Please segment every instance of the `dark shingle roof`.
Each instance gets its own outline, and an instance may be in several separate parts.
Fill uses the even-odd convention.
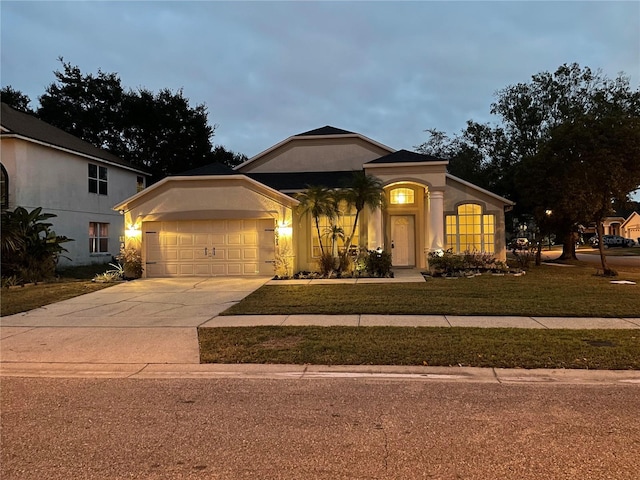
[[[340,135],[344,134],[353,135],[356,133],[340,129],[328,125],[323,127],[312,130],[302,133],[295,135],[296,136],[314,136],[335,135]]]
[[[231,175],[239,173],[236,172],[226,165],[216,162],[210,164],[193,169],[174,175],[175,176],[201,176],[210,175]]]
[[[445,160],[434,156],[421,154],[405,150],[400,150],[371,161],[367,162],[369,164],[400,163],[411,163],[428,162],[447,161]]]
[[[6,104],[2,102],[0,124],[10,132],[3,132],[3,135],[16,134],[28,138],[90,156],[110,162],[139,170],[130,163],[116,156],[58,128],[51,125],[29,114],[18,111]]]
[[[297,172],[275,173],[246,173],[247,176],[270,187],[280,191],[287,190],[303,190],[310,186],[323,186],[329,188],[337,188],[342,187],[349,182],[355,172],[351,171],[324,171],[322,172]]]

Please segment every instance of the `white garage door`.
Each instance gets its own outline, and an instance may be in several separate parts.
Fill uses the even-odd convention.
[[[274,271],[275,245],[274,228],[274,219],[239,219],[237,220],[216,220],[165,222],[144,222],[143,227],[143,242],[146,254],[145,265],[147,277],[196,276],[221,276],[272,275]]]

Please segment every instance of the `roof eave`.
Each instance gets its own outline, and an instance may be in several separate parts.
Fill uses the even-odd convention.
[[[14,138],[29,142],[75,155],[92,160],[93,161],[100,162],[128,170],[145,175],[150,176],[150,173],[136,168],[88,154],[46,142],[16,133],[3,133],[0,138]]]

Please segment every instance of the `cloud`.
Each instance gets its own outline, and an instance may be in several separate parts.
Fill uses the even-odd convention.
[[[52,71],[58,68],[57,55],[80,67],[83,72],[118,72],[127,87],[182,89],[193,104],[207,103],[212,124],[218,124],[214,142],[251,156],[289,136],[327,124],[356,131],[395,148],[411,148],[425,140],[424,128],[438,128],[452,134],[464,127],[466,120],[487,121],[494,92],[512,83],[528,81],[533,74],[576,61],[583,65],[601,69],[611,77],[623,69],[637,86],[640,67],[640,4],[634,2],[49,2],[2,2],[2,83],[26,92],[34,101],[54,79]]]

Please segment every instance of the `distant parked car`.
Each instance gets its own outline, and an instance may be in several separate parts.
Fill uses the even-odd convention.
[[[527,238],[523,237],[518,237],[520,238],[513,239],[510,244],[511,248],[512,249],[516,249],[520,250],[529,248],[529,241]]]
[[[622,247],[624,248],[631,247],[635,246],[636,241],[617,235],[603,235],[603,242],[604,248]],[[591,238],[590,242],[593,247],[598,247],[598,237],[596,236]]]

